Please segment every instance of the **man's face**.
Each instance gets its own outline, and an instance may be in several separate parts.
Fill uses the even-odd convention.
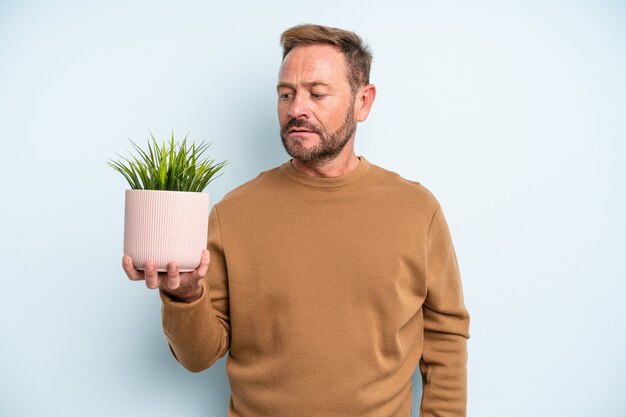
[[[354,115],[354,99],[347,76],[345,60],[342,53],[332,45],[301,45],[289,51],[280,68],[277,90],[278,94],[278,114],[283,145],[290,156],[310,166],[320,166],[336,157],[355,134],[356,122]]]

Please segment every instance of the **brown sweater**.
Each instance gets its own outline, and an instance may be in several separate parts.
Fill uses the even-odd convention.
[[[226,195],[210,212],[208,237],[211,262],[202,297],[188,304],[174,302],[161,292],[163,329],[175,358],[189,371],[201,372],[229,351],[226,367],[232,390],[228,417],[410,417],[412,400],[411,377],[418,364],[423,378],[422,417],[465,416],[466,402],[466,340],[469,336],[469,316],[465,307],[456,257],[446,221],[437,200],[425,187],[372,164],[362,157],[358,167],[343,176],[328,178],[310,177],[296,170],[289,162],[262,174]]]

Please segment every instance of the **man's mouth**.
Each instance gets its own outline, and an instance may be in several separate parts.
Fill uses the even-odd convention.
[[[314,134],[319,136],[320,134],[318,128],[311,123],[301,120],[292,119],[286,124],[282,130],[282,134],[289,135],[300,135],[307,137]]]

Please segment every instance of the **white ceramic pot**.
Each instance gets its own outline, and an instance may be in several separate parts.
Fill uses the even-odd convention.
[[[186,272],[195,270],[199,264],[202,250],[207,248],[209,204],[209,194],[201,192],[188,192],[126,189],[125,197],[124,253],[131,256],[136,269],[143,270],[146,260],[152,260],[156,262],[158,271],[166,271],[168,262],[173,261],[178,262],[180,272]]]

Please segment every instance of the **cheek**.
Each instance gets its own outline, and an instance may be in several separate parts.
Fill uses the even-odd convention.
[[[322,120],[324,125],[332,130],[342,125],[345,119],[345,109],[338,107],[329,112],[325,113]]]

